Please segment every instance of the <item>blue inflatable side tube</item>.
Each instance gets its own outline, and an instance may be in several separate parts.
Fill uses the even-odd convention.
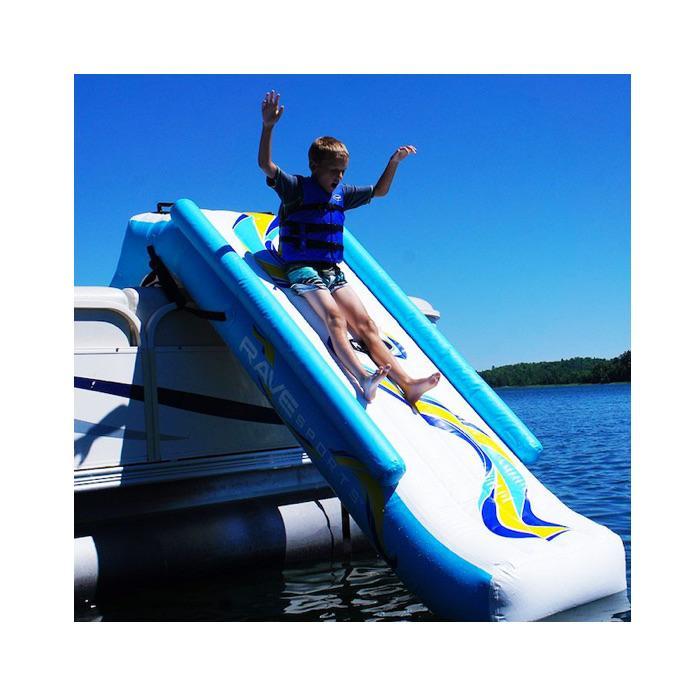
[[[543,449],[541,443],[471,366],[465,362],[440,332],[424,315],[350,232],[346,229],[344,235],[344,257],[348,264],[372,293],[411,336],[440,371],[470,404],[473,408],[519,458],[525,464],[533,464]]]

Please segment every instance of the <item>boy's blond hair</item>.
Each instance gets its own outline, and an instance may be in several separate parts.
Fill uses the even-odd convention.
[[[330,136],[324,136],[316,139],[311,145],[308,152],[309,162],[310,169],[316,165],[320,165],[330,160],[334,160],[339,157],[343,157],[349,160],[349,153],[347,148],[342,142],[335,138]]]

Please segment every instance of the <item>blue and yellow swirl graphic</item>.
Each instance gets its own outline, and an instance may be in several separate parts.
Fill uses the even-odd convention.
[[[467,422],[434,399],[425,396],[414,406],[423,419],[430,425],[455,435],[469,444],[479,456],[485,469],[485,477],[478,503],[483,522],[490,531],[500,536],[512,538],[540,538],[550,541],[570,528],[542,520],[533,513],[524,478],[511,462],[507,454],[497,442],[477,426]],[[391,380],[384,380],[380,385],[381,389],[405,403],[401,390]]]
[[[233,224],[233,231],[257,264],[270,278],[275,285],[280,288],[289,288],[289,283],[285,271],[285,264],[272,243],[279,232],[279,222],[277,217],[266,213],[249,212],[240,215]]]

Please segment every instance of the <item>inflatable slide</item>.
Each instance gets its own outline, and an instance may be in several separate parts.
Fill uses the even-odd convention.
[[[360,527],[410,590],[440,617],[453,620],[537,620],[626,590],[624,548],[619,536],[566,507],[532,475],[525,465],[533,463],[541,449],[539,442],[415,306],[346,228],[344,274],[361,298],[397,363],[402,363],[412,376],[425,376],[437,370],[443,374],[440,383],[411,408],[393,382],[384,379],[373,403],[366,404],[336,359],[324,325],[303,299],[290,291],[277,250],[278,220],[270,214],[202,210],[186,198],[175,203],[169,214],[144,214],[131,218],[112,287],[140,286],[152,267],[163,266],[200,309],[214,312],[210,320],[301,444]],[[361,362],[372,372],[375,367],[360,343],[352,341]]]

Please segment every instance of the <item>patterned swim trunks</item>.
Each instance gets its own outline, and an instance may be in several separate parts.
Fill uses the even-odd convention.
[[[286,273],[289,281],[294,292],[300,295],[320,289],[327,289],[331,294],[348,283],[343,273],[337,265],[329,265],[322,263],[317,265],[306,264],[302,265],[291,265],[287,268]]]

